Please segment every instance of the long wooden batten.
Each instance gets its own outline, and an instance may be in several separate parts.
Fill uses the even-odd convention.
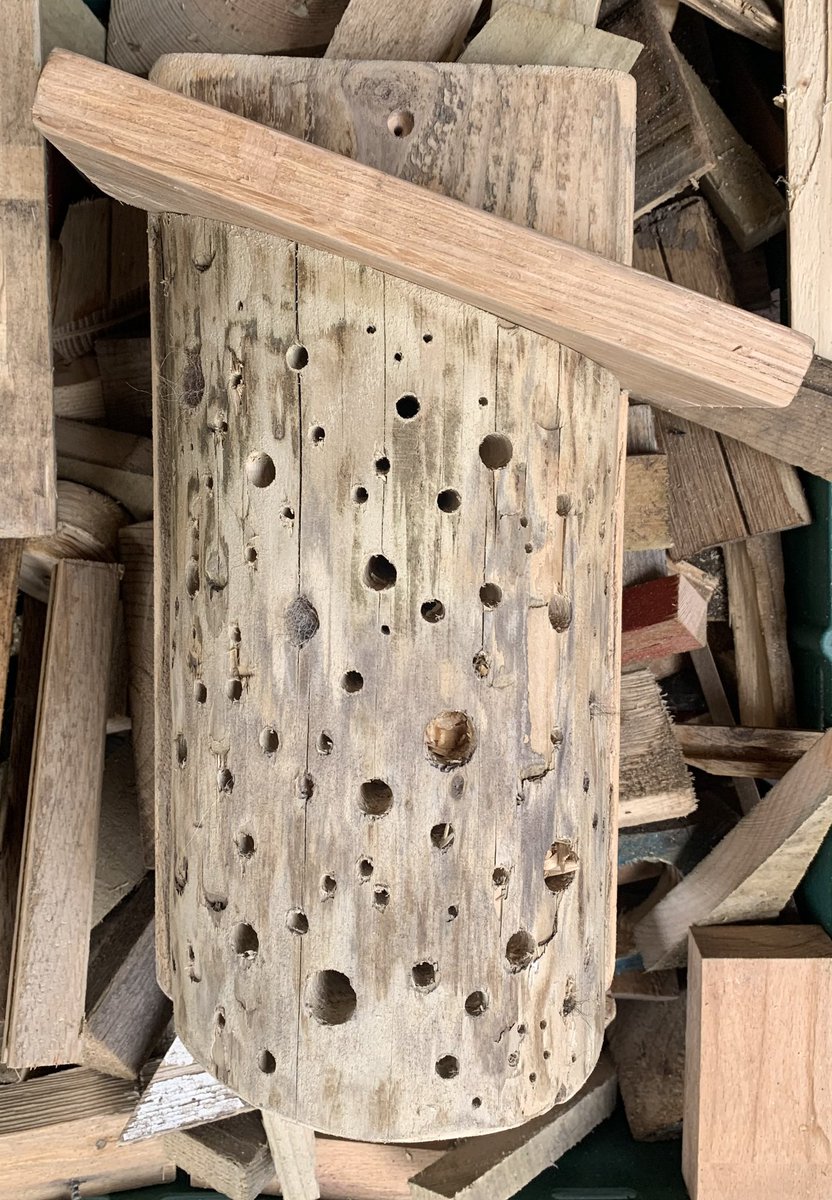
[[[284,134],[167,91],[68,52],[55,51],[43,71],[35,99],[34,120],[41,132],[103,189],[120,200],[152,210],[167,210],[231,221],[328,250],[480,307],[575,349],[617,373],[622,385],[652,400],[716,406],[785,406],[794,397],[810,362],[812,342],[803,335],[466,206]]]

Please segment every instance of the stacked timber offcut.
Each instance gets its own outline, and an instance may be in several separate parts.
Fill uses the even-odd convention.
[[[693,1200],[827,1200],[831,1184],[832,941],[793,898],[832,825],[832,732],[802,726],[788,643],[783,534],[811,524],[803,472],[832,482],[832,269],[823,231],[832,225],[831,41],[825,0],[605,0],[425,0],[308,0],[304,5],[113,0],[106,27],[81,0],[0,0],[8,31],[1,48],[0,147],[0,696],[0,1200],[99,1196],[175,1178],[229,1197],[507,1200],[623,1106],[633,1139],[682,1139],[682,1173]]]

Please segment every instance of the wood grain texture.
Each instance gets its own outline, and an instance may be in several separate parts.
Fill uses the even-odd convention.
[[[188,1130],[170,1133],[164,1136],[165,1148],[177,1166],[199,1180],[200,1184],[211,1188],[232,1200],[255,1200],[274,1179],[272,1157],[260,1115],[254,1111]]]
[[[646,967],[653,969],[679,965],[685,958],[689,927],[776,918],[801,879],[832,823],[832,730],[823,735],[814,746],[674,889],[635,927],[636,940]]]
[[[657,1141],[677,1137],[681,1131],[684,1105],[685,1042],[686,998],[684,993],[667,1003],[657,1004],[639,1000],[617,1000],[616,1018],[608,1031],[608,1044],[615,1067],[630,1131],[636,1141]]]
[[[146,521],[153,513],[153,467],[151,439],[87,424],[80,421],[59,418],[56,422],[56,441],[59,472],[62,480],[85,485],[106,494],[116,501],[137,521]]]
[[[141,337],[125,338],[110,337],[96,341],[95,352],[100,374],[102,399],[105,412],[105,424],[109,429],[150,437],[152,430],[152,396],[150,339]]]
[[[93,898],[92,927],[97,925],[143,880],[145,873],[132,749],[129,739],[120,738],[109,741],[104,766],[98,836],[96,874]],[[108,719],[108,735],[112,723]]]
[[[689,1049],[685,1085],[682,1169],[692,1200],[748,1200],[756,1196],[777,1196],[787,1200],[808,1200],[828,1194],[832,1179],[832,1112],[826,1070],[832,1059],[832,1031],[828,1018],[832,995],[832,942],[820,927],[783,925],[692,930],[690,936],[687,1031]]]
[[[307,0],[302,6],[287,0],[264,3],[260,0],[238,0],[231,16],[223,0],[155,0],[150,5],[144,0],[113,0],[108,29],[107,62],[118,68],[138,74],[146,74],[161,55],[175,51],[273,54],[304,50],[326,45],[346,5],[346,0]]]
[[[620,828],[668,820],[686,815],[696,807],[696,798],[679,748],[674,739],[673,728],[657,684],[650,670],[626,672],[621,678],[620,723],[621,752],[620,758],[618,822]]]
[[[398,0],[350,0],[326,50],[325,57],[330,59],[391,60],[418,62],[441,62],[456,59],[480,6],[479,0],[423,0],[416,19],[404,14]]]
[[[316,1135],[311,1128],[287,1121],[275,1113],[261,1111],[261,1117],[277,1177],[284,1200],[318,1200],[320,1189],[316,1178],[315,1155]]]
[[[715,165],[715,158],[688,87],[679,70],[675,50],[655,0],[625,0],[610,7],[601,23],[603,29],[642,44],[644,48],[632,70],[638,89],[638,110],[636,158],[635,215],[640,216],[681,192]]]
[[[103,62],[105,55],[106,31],[101,22],[82,0],[39,0],[42,57],[44,61],[55,47],[61,47]]]
[[[556,1107],[517,1129],[473,1139],[450,1151],[411,1179],[411,1200],[507,1200],[585,1137],[614,1110],[617,1092],[615,1073],[607,1057],[603,1056],[581,1091],[565,1104]]]
[[[139,801],[140,824],[145,863],[151,869],[155,863],[154,683],[153,562],[153,523],[147,522],[124,527],[119,533],[119,550],[124,569],[122,589],[129,669],[128,687],[137,792]]]
[[[71,559],[107,562],[114,562],[118,531],[127,519],[124,510],[108,496],[91,488],[60,479],[57,486],[58,518],[56,532],[27,540],[22,556],[19,584],[21,591],[44,602],[48,600],[54,568],[61,559]],[[113,710],[108,697],[108,713]]]
[[[625,462],[624,550],[631,551],[666,548],[672,544],[668,498],[668,469],[666,456],[661,454],[629,455]]]
[[[9,986],[3,1056],[10,1066],[30,1067],[77,1061],[84,1002],[106,719],[106,686],[118,591],[118,569],[108,564],[60,561],[53,576],[36,727]]]
[[[268,128],[253,123],[62,52],[54,52],[41,76],[34,110],[37,127],[100,186],[119,199],[154,210],[173,209],[208,218],[231,220],[344,256],[482,308],[568,346],[616,372],[622,385],[650,399],[725,406],[788,404],[796,393],[811,359],[811,343],[794,332],[640,274],[557,239],[506,224],[504,220]],[[615,76],[624,113],[631,102],[626,76]],[[212,145],[214,166],[206,178],[204,148]],[[397,231],[395,242],[388,236],[393,212]],[[456,252],[460,243],[470,247],[463,261]],[[245,187],[228,181],[246,178]]]
[[[674,733],[687,763],[711,774],[769,779],[781,779],[822,735],[814,731],[762,728],[686,725],[674,726]]]
[[[55,528],[56,513],[50,332],[49,255],[43,144],[31,121],[31,107],[41,62],[38,7],[34,1],[2,0],[4,35],[0,49],[0,77],[15,83],[4,87],[0,96],[0,340],[0,403],[4,416],[0,438],[0,459],[8,465],[0,478],[0,538],[22,538],[47,532]]]
[[[639,43],[570,19],[531,9],[522,4],[507,3],[502,5],[469,44],[459,58],[459,62],[516,65],[521,66],[529,63],[529,46],[535,46],[534,61],[536,65],[603,68],[628,72],[642,49]]]
[[[614,555],[610,532],[600,539],[601,508],[611,523],[619,445],[606,436],[588,441],[573,428],[574,415],[603,407],[607,431],[615,427],[620,397],[615,383],[547,343],[421,292],[292,247],[170,217],[161,220],[155,254],[157,355],[180,390],[188,374],[184,315],[198,303],[203,344],[219,337],[235,355],[226,365],[201,357],[206,394],[244,361],[246,407],[228,410],[243,457],[220,461],[200,408],[192,411],[164,387],[158,399],[160,527],[168,541],[157,561],[170,563],[170,590],[158,600],[162,631],[157,660],[170,666],[172,715],[159,712],[161,779],[170,774],[173,804],[160,815],[160,845],[166,846],[179,1032],[193,1051],[252,1103],[288,1104],[286,1113],[319,1125],[325,1083],[310,975],[332,968],[349,977],[358,1001],[351,1023],[323,1030],[345,1053],[326,1062],[352,1089],[337,1126],[379,1137],[376,1113],[364,1109],[382,1071],[388,1093],[386,1119],[408,1136],[407,1080],[388,1085],[387,1052],[359,1059],[354,1029],[367,1020],[396,1058],[413,1021],[425,1046],[419,1080],[436,1095],[437,1110],[419,1115],[444,1130],[448,1103],[459,1128],[488,1129],[509,1111],[506,1086],[538,1110],[561,1090],[580,1087],[597,1054],[603,1023],[604,966],[584,967],[578,928],[591,921],[598,949],[605,924],[614,761],[597,746],[614,746],[616,614],[601,592]],[[395,70],[404,96],[435,103],[437,71],[460,96],[460,123],[415,162],[450,189],[480,201],[483,160],[522,135],[515,114],[544,107],[561,133],[556,154],[544,156],[534,192],[538,221],[580,227],[580,235],[625,257],[631,235],[626,203],[627,145],[616,163],[609,151],[621,134],[615,83],[605,72],[593,73],[594,118],[611,122],[594,155],[561,124],[587,80],[568,71],[550,88],[548,72],[414,66]],[[383,92],[381,141],[369,99],[389,76],[381,66],[302,65],[324,138],[343,120],[381,154],[399,151],[385,124],[395,95]],[[252,988],[269,962],[290,962],[280,988],[252,1019],[260,1028],[251,1034],[277,1065],[268,1077],[236,1033],[239,962],[222,957],[239,922],[254,924],[261,952],[241,985]],[[470,712],[479,736],[476,756],[454,783],[423,757],[424,727],[441,710]],[[563,1061],[540,1042],[497,1044],[498,1021],[531,1022],[536,1004],[561,1006],[570,977],[583,1000],[583,1015],[557,1019],[575,1076],[556,1078]],[[296,80],[297,65],[252,62],[224,81],[223,103],[257,104],[276,126],[289,119],[280,80]],[[284,613],[301,593],[315,609],[321,627],[300,651],[267,653],[273,677],[253,669],[266,642],[285,645]],[[559,689],[556,710],[548,711],[554,677],[563,679],[580,622],[591,612],[599,635],[579,691]],[[250,444],[264,447],[275,465],[275,487],[258,491],[242,527],[235,513]],[[534,608],[526,635],[528,602],[512,582],[540,569],[536,591],[561,578],[585,594],[558,609]],[[234,775],[235,811],[214,802],[202,813],[209,838],[191,829],[204,762],[215,795],[218,766]],[[382,985],[367,974],[368,946],[380,938],[396,963],[396,1010],[368,999]],[[515,705],[536,714],[529,747],[544,774],[533,783],[501,732],[527,720]],[[512,464],[491,475],[478,456],[480,440],[499,430],[513,441]],[[397,568],[397,585],[379,594],[359,583],[371,555],[382,551]],[[280,840],[260,801],[277,785],[294,797]],[[556,781],[583,797],[579,822],[549,811]],[[378,821],[359,786],[377,778],[392,789],[392,809]],[[582,227],[585,210],[569,204],[578,172],[606,217]],[[505,958],[509,938],[525,929],[535,974]],[[579,525],[591,526],[579,544],[606,565],[586,577],[573,561]],[[375,704],[390,712],[390,739],[403,748],[392,760],[375,732]],[[275,701],[299,687],[312,696],[309,721]],[[527,379],[558,380],[559,398],[549,386],[534,388],[535,436],[529,438]],[[577,447],[596,491],[592,506],[578,500]],[[418,527],[438,552],[418,565],[407,544]],[[301,344],[309,356],[300,373],[302,412],[286,352]],[[207,741],[213,728],[228,728],[229,756],[218,765]],[[243,891],[236,840],[245,833],[255,844]],[[191,556],[199,561],[200,591],[191,598],[181,589]],[[553,470],[548,500],[529,490],[545,460]],[[240,639],[230,691],[227,626],[234,620]],[[416,791],[429,797],[430,812],[411,815],[400,799]],[[463,499],[457,515],[437,507],[437,495],[451,486]],[[424,921],[406,897],[429,886],[433,897]],[[297,908],[310,925],[295,943],[284,921]],[[447,1057],[459,1059],[459,1089],[435,1069]],[[463,998],[486,991],[488,1010],[472,1018]],[[403,418],[395,405],[410,394],[422,405],[417,418]],[[362,673],[363,689],[344,692],[341,679],[349,669]],[[218,90],[204,62],[189,86]],[[202,632],[199,647],[179,627],[193,613]],[[338,78],[347,78],[359,99],[343,109]],[[187,765],[178,771],[174,730],[187,740]],[[297,1029],[275,1016],[301,999]],[[210,474],[214,483],[188,497],[186,480]],[[188,941],[194,949],[201,988],[188,980]],[[506,513],[493,551],[488,513]],[[282,441],[271,432],[276,395],[281,395]],[[212,579],[224,578],[227,553],[229,583],[208,605]],[[546,956],[556,908],[560,954]],[[517,638],[503,667],[504,620]],[[515,87],[533,88],[534,104],[509,99]],[[458,975],[463,1005],[442,1001]],[[454,567],[456,545],[473,548],[464,569]],[[190,512],[205,532],[198,547],[190,541]],[[217,918],[205,907],[205,893],[228,906]],[[519,194],[500,186],[494,201],[519,204]],[[358,423],[350,399],[358,390],[367,399]],[[554,750],[569,713],[571,744]],[[564,539],[544,535],[543,508]],[[265,879],[286,889],[254,899]],[[342,815],[342,833],[333,841],[332,804]],[[278,592],[274,563],[292,564]],[[176,447],[198,447],[183,470]],[[292,1110],[296,1069],[307,1079]],[[216,1006],[224,1008],[226,1034],[215,1031]],[[535,645],[536,670],[527,668],[525,642]],[[553,453],[547,431],[559,425],[559,453]],[[512,826],[502,829],[505,799],[510,798]],[[317,532],[308,549],[297,525]],[[305,804],[309,772],[317,802]],[[292,446],[303,446],[301,479]],[[504,687],[508,669],[525,683]],[[447,447],[428,460],[424,445]],[[482,102],[463,100],[475,84]],[[574,881],[559,893],[558,872]]]
[[[700,0],[683,0],[687,5],[724,27],[772,50],[780,50],[783,39],[783,25],[776,15],[772,7],[764,0]]]
[[[623,666],[638,666],[667,655],[680,653],[700,647],[706,643],[707,600],[685,575],[672,575],[625,588],[622,600],[622,629],[621,652]]]
[[[94,355],[88,355],[65,364],[61,364],[55,369],[53,394],[55,416],[59,418],[63,417],[81,421],[97,421],[104,417],[104,408],[100,374]]]
[[[678,972],[674,970],[648,972],[636,969],[628,969],[620,972],[614,976],[610,989],[610,993],[616,1001],[617,1009],[621,1000],[633,1000],[664,1003],[674,1000],[680,996]]]
[[[597,24],[600,7],[600,0],[522,0],[523,6],[551,16],[567,18],[588,26]],[[492,0],[491,9],[492,17],[498,13],[500,9],[514,0]]]

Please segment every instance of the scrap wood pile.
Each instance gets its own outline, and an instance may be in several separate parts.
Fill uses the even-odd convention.
[[[831,940],[802,917],[794,895],[832,826],[832,734],[799,727],[789,651],[781,533],[812,523],[801,471],[832,481],[828,228],[832,217],[832,141],[826,93],[832,50],[824,1],[669,0],[428,0],[415,14],[392,0],[309,0],[304,6],[113,1],[107,30],[80,0],[41,0],[39,46],[33,4],[0,0],[7,22],[0,73],[22,83],[0,94],[2,475],[0,483],[0,672],[5,700],[0,758],[0,1200],[92,1196],[187,1177],[228,1197],[511,1197],[623,1105],[634,1139],[681,1139],[684,1178],[694,1198],[829,1195]]]

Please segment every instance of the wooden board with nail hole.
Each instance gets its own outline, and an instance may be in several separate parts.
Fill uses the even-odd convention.
[[[619,389],[612,376],[557,344],[453,301],[326,254],[214,222],[164,215],[152,221],[159,587],[157,745],[162,912],[171,937],[170,982],[179,1034],[198,1060],[254,1106],[340,1136],[379,1140],[456,1136],[519,1124],[578,1091],[597,1060],[604,1024],[617,719]],[[159,64],[156,81],[292,132],[475,204],[626,262],[630,254],[634,123],[631,82],[618,74],[557,69],[210,59],[180,57]]]

